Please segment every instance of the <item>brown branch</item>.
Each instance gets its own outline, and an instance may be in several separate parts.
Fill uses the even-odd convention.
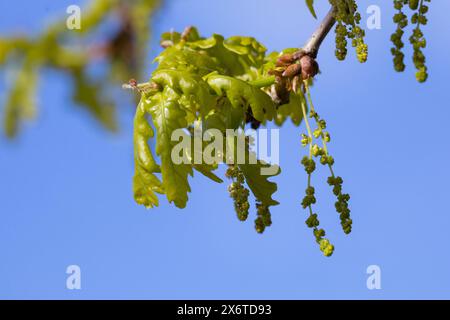
[[[336,21],[334,17],[334,8],[332,7],[319,26],[316,30],[312,35],[303,48],[305,53],[313,58],[316,58],[321,44],[328,34],[331,29],[335,25]]]

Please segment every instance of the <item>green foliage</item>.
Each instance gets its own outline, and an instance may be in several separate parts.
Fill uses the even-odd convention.
[[[269,95],[258,88],[242,80],[226,76],[214,74],[206,77],[206,82],[217,95],[218,96],[226,96],[233,108],[242,108],[243,102],[246,104],[246,108],[250,108],[254,118],[260,122],[264,122],[267,120],[271,121],[273,119],[275,112],[275,106]],[[247,111],[244,108],[243,111]]]
[[[34,101],[34,95],[36,90],[37,80],[37,76],[36,69],[28,61],[19,72],[15,80],[14,86],[9,95],[5,104],[5,109],[4,113],[5,121],[5,132],[10,136],[14,135],[17,130],[17,127],[19,119],[32,119],[35,115],[36,109]]]
[[[320,68],[311,53],[294,47],[266,54],[266,48],[253,37],[234,36],[227,38],[215,33],[210,38],[201,37],[196,28],[188,27],[182,33],[170,32],[162,34],[160,45],[165,49],[154,61],[159,64],[148,82],[139,84],[133,78],[125,87],[134,89],[141,95],[134,119],[134,151],[135,173],[133,181],[134,197],[137,203],[151,209],[159,205],[159,195],[165,195],[168,201],[179,208],[185,208],[191,190],[188,179],[197,172],[217,183],[224,182],[215,173],[221,162],[229,165],[225,175],[231,182],[228,188],[238,219],[246,222],[250,213],[252,197],[256,208],[254,228],[260,234],[272,224],[271,207],[279,204],[273,198],[278,185],[269,179],[281,173],[279,166],[272,166],[255,157],[251,137],[245,136],[244,143],[237,143],[241,137],[227,137],[228,130],[242,134],[248,125],[255,129],[272,122],[281,127],[289,118],[296,127],[304,121],[307,132],[302,134],[301,145],[308,148],[308,154],[301,161],[307,176],[307,184],[301,206],[309,212],[306,222],[324,256],[331,256],[335,250],[312,207],[317,201],[312,179],[320,163],[330,172],[327,182],[336,198],[335,205],[344,234],[350,234],[352,227],[349,205],[350,195],[343,193],[343,179],[334,173],[334,158],[330,155],[327,145],[331,140],[326,121],[316,112],[311,97],[310,88]],[[84,14],[82,30],[70,32],[61,21],[50,27],[37,38],[0,38],[0,65],[13,65],[19,70],[5,103],[4,128],[8,136],[14,136],[17,132],[20,122],[35,115],[34,95],[40,70],[46,66],[69,74],[74,84],[73,100],[88,109],[106,128],[116,129],[114,102],[105,97],[110,85],[139,74],[145,57],[145,49],[148,38],[148,18],[160,2],[159,0],[95,0]],[[414,12],[410,20],[416,25],[409,39],[414,51],[413,57],[417,80],[424,83],[428,76],[422,49],[427,46],[421,27],[427,24],[428,0],[394,0],[394,6],[398,11],[394,18],[398,30],[392,35],[395,70],[401,71],[405,69],[402,38],[409,20],[405,13],[405,4]],[[367,60],[368,48],[364,41],[365,33],[360,26],[361,17],[355,0],[330,0],[336,21],[336,56],[340,61],[346,59],[348,42],[355,48],[358,60],[363,63]],[[88,50],[71,47],[71,40],[84,41],[113,15],[119,15],[121,27],[117,34],[100,46],[94,45]],[[203,140],[198,145],[193,138],[209,128],[221,133],[220,137],[211,137],[214,143],[219,142],[226,147],[227,152],[214,151],[213,162],[203,161],[204,152],[211,151],[211,146]],[[110,67],[101,80],[90,77],[89,72],[93,59],[100,57],[107,59]],[[313,0],[305,0],[309,10],[316,19]],[[179,149],[179,143],[188,140],[187,148]],[[238,162],[239,154],[244,154],[245,163]],[[174,154],[184,161],[174,162]],[[152,138],[156,143],[148,144]]]
[[[0,68],[16,70],[14,79],[11,85],[4,104],[3,127],[7,136],[12,137],[16,135],[22,121],[33,118],[37,113],[35,102],[36,81],[42,69],[47,68],[53,68],[66,74],[71,78],[73,85],[73,100],[88,111],[102,124],[110,130],[115,130],[117,126],[115,115],[115,102],[106,97],[111,93],[111,88],[117,88],[117,84],[132,75],[139,76],[140,64],[136,61],[144,61],[149,31],[149,18],[154,10],[158,7],[160,0],[134,0],[130,1],[116,0],[96,0],[91,2],[87,8],[82,11],[81,30],[69,30],[66,26],[66,18],[62,19],[51,25],[37,37],[29,37],[21,36],[0,38]],[[97,32],[100,27],[110,22],[113,17],[118,17],[119,31],[110,38],[106,38]],[[90,66],[103,60],[107,60],[109,69],[102,75],[95,78],[90,75]],[[96,43],[92,42],[92,38],[96,38]]]
[[[266,54],[265,47],[252,37],[233,37],[226,39],[217,33],[208,38],[202,38],[194,27],[188,27],[183,33],[171,32],[162,35],[161,44],[165,49],[155,60],[158,64],[148,83],[131,85],[141,94],[141,101],[136,111],[134,140],[136,169],[134,180],[134,190],[136,202],[150,208],[158,205],[157,193],[165,194],[167,200],[182,209],[186,206],[190,189],[188,178],[197,170],[217,183],[223,181],[213,173],[220,163],[228,163],[226,177],[231,180],[228,190],[233,201],[237,216],[240,221],[246,221],[250,213],[250,195],[254,198],[256,211],[255,228],[258,233],[263,233],[272,223],[270,207],[279,203],[272,198],[278,186],[269,179],[280,173],[280,169],[257,159],[252,149],[252,139],[247,136],[242,144],[238,143],[239,136],[226,136],[227,130],[244,130],[248,124],[255,129],[272,121],[281,127],[289,117],[297,127],[306,116],[306,109],[310,108],[312,117],[317,120],[318,128],[313,134],[306,136],[308,146],[314,138],[322,138],[325,144],[330,139],[324,120],[319,118],[310,100],[309,87],[318,71],[317,62],[301,50],[292,49]],[[324,236],[324,229],[318,229],[317,215],[312,215],[311,204],[315,203],[313,188],[309,185],[315,166],[313,158],[320,155],[332,171],[333,159],[324,148],[318,150],[316,144],[304,162],[308,175],[308,195],[303,202],[303,208],[309,207],[311,214],[306,223],[313,228],[316,240],[325,256],[331,255],[334,248]],[[220,139],[228,152],[216,151],[214,163],[196,162],[196,154],[202,154],[209,146],[203,141],[197,149],[191,141],[181,152],[185,161],[178,162],[173,159],[173,153],[180,155],[178,145],[185,137],[190,141],[207,129],[214,129],[220,133]],[[351,221],[347,212],[341,219],[346,232],[350,232]],[[339,213],[344,211],[341,207],[346,206],[348,198],[339,191]],[[170,138],[178,129],[183,129],[180,140]],[[153,151],[147,142],[151,138],[155,139],[156,145]],[[244,154],[244,163],[237,161],[240,151]],[[272,168],[269,173],[262,170]],[[308,101],[303,93],[307,92]]]
[[[133,139],[135,148],[135,153],[134,157],[135,161],[135,169],[136,171],[133,182],[133,186],[134,196],[137,203],[144,205],[148,207],[158,206],[159,202],[155,192],[163,193],[162,183],[155,174],[161,172],[159,165],[155,161],[151,151],[147,143],[148,139],[154,137],[154,131],[151,126],[147,121],[146,116],[147,112],[143,97],[137,107],[134,122],[134,135]]]
[[[169,201],[173,201],[178,207],[182,208],[186,205],[187,199],[187,194],[190,190],[187,179],[188,174],[192,175],[192,167],[184,164],[176,165],[172,162],[171,154],[172,148],[176,143],[170,140],[172,133],[175,129],[187,127],[187,115],[179,101],[179,97],[173,89],[169,86],[165,86],[163,90],[152,96],[152,98],[145,101],[146,109],[153,119],[153,123],[156,129],[158,138],[156,142],[156,153],[161,159],[161,167],[162,179],[164,183],[164,191]]]
[[[171,141],[171,136],[175,129],[186,128],[188,132],[198,120],[204,120],[203,127],[218,129],[225,133],[225,129],[236,129],[245,125],[246,111],[251,110],[253,118],[263,123],[272,120],[276,112],[275,104],[267,93],[250,83],[249,80],[257,80],[267,76],[263,67],[266,62],[264,58],[265,48],[254,39],[249,37],[234,37],[226,39],[219,35],[214,35],[209,38],[200,38],[195,28],[188,28],[183,34],[175,33],[163,34],[161,44],[167,49],[155,59],[159,64],[150,81],[161,90],[154,92],[143,91],[141,102],[136,115],[135,143],[136,155],[135,198],[138,202],[149,207],[158,204],[152,195],[147,198],[143,197],[141,181],[151,181],[144,178],[147,172],[155,173],[160,170],[162,178],[162,184],[156,179],[152,179],[155,185],[146,188],[162,190],[169,201],[181,208],[186,205],[190,189],[187,178],[195,170],[199,170],[192,164],[174,164],[171,158],[171,152],[177,141]],[[267,177],[260,175],[260,168],[263,164],[259,161],[257,165],[239,165],[238,169],[257,199],[268,206],[277,204],[270,196],[276,189],[276,185],[267,181]],[[150,126],[141,115],[143,111],[150,116],[156,131],[156,155],[160,157],[161,165],[146,165],[140,158],[150,158],[151,154],[147,145],[140,142],[151,137],[147,130],[137,130]],[[245,155],[249,156],[250,152],[247,148]],[[191,160],[194,155],[187,155]]]
[[[397,11],[392,20],[398,25],[396,31],[392,34],[391,39],[394,46],[391,50],[393,57],[395,71],[401,72],[405,70],[404,58],[404,54],[402,50],[404,48],[403,37],[409,20],[414,27],[411,35],[409,39],[413,49],[413,62],[417,71],[416,72],[416,78],[418,82],[425,82],[428,77],[428,70],[425,64],[425,56],[422,51],[426,46],[426,40],[422,31],[421,27],[426,25],[428,21],[426,17],[429,8],[426,2],[431,2],[431,0],[394,0],[394,6]],[[408,8],[411,13],[410,19],[408,19]]]
[[[317,19],[317,16],[315,12],[314,5],[314,0],[305,0],[307,6],[310,12],[313,16],[313,17]]]

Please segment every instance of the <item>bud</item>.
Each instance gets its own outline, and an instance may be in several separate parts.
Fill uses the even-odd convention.
[[[302,78],[306,80],[306,79],[314,77],[318,72],[318,65],[316,61],[311,57],[307,55],[305,55],[300,59],[300,63],[302,72]]]
[[[137,87],[137,83],[138,84],[136,79],[133,78],[129,80],[128,84],[132,87],[134,88]]]
[[[305,51],[302,49],[301,49],[293,54],[293,58],[294,60],[298,60],[302,58],[302,57],[306,55]]]
[[[170,40],[165,40],[160,42],[161,47],[165,49],[174,45],[174,43]]]
[[[192,31],[193,30],[193,26],[189,26],[187,27],[183,30],[183,31],[181,35],[181,39],[186,40],[187,40],[189,35]]]
[[[296,60],[293,58],[293,54],[283,54],[277,59],[276,66],[287,66],[293,63]]]
[[[419,0],[409,0],[409,6],[411,9],[412,10],[417,10],[419,4]]]
[[[287,78],[293,77],[301,73],[302,71],[302,67],[300,64],[296,63],[294,63],[286,68],[282,75],[284,77],[289,77]]]

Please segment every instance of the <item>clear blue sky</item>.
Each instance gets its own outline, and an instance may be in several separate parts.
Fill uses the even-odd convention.
[[[318,57],[322,72],[313,91],[316,108],[328,121],[333,140],[330,147],[336,158],[336,171],[345,178],[344,187],[351,195],[354,230],[349,237],[340,231],[338,215],[333,211],[333,198],[327,185],[317,183],[321,220],[336,248],[333,258],[323,257],[304,222],[306,213],[299,205],[305,185],[304,171],[299,164],[302,154],[299,137],[302,130],[289,125],[281,130],[280,160],[283,172],[276,180],[280,186],[275,198],[282,203],[272,210],[273,224],[262,237],[254,231],[252,219],[245,223],[237,221],[225,184],[215,184],[198,175],[191,181],[192,191],[187,209],[179,210],[163,201],[158,209],[148,210],[135,204],[132,195],[132,105],[121,106],[121,130],[116,136],[106,132],[69,101],[69,81],[56,72],[43,73],[39,97],[40,113],[38,121],[26,126],[18,140],[11,143],[0,137],[0,298],[56,298],[60,299],[95,298],[265,298],[269,299],[330,298],[450,298],[450,224],[449,193],[450,171],[448,82],[450,39],[447,13],[450,9],[449,1],[433,1],[429,15],[430,22],[425,30],[428,41],[427,56],[430,73],[429,81],[422,86],[415,82],[408,51],[408,67],[405,75],[394,72],[391,63],[389,36],[393,29],[391,1],[370,1],[382,7],[382,29],[367,32],[370,54],[366,65],[358,65],[352,52],[346,62],[338,62],[333,55],[333,36],[326,40]],[[160,50],[156,45],[159,33],[172,29],[181,30],[188,25],[196,25],[203,34],[253,35],[272,50],[302,45],[317,24],[307,11],[302,0],[168,0],[155,21],[150,61]],[[43,27],[47,17],[64,15],[66,6],[78,1],[34,1],[16,0],[14,7],[4,1],[0,3],[0,31],[2,35],[15,31],[33,32]],[[82,290],[66,290],[66,267],[72,264],[80,265],[82,273]],[[367,290],[366,267],[373,264],[380,265],[382,290]],[[326,14],[326,1],[318,1],[318,16]],[[361,1],[364,19],[368,1]],[[2,83],[0,94],[4,99],[4,87]]]

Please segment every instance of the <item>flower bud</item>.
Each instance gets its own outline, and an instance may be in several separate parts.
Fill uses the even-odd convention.
[[[417,10],[419,2],[419,0],[409,0],[409,6],[411,10]]]

